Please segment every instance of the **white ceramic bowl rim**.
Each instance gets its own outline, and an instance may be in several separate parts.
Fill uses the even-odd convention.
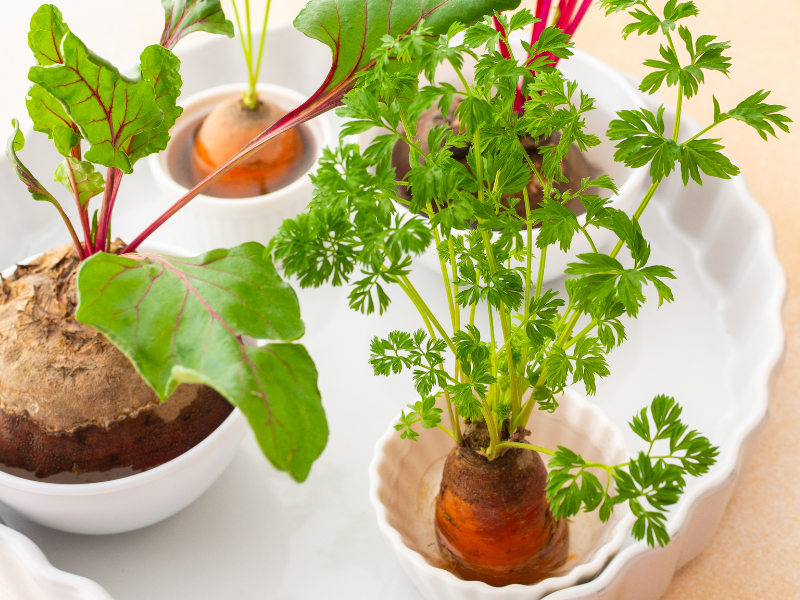
[[[194,454],[204,451],[205,447],[215,444],[217,438],[224,436],[229,429],[235,426],[243,416],[237,407],[233,412],[209,435],[196,445],[177,457],[161,465],[145,471],[110,481],[90,483],[72,484],[53,483],[24,479],[0,470],[0,484],[18,490],[43,495],[67,497],[76,497],[103,494],[132,488],[167,477],[180,468],[183,462],[190,460]],[[166,244],[144,242],[146,247],[152,251],[177,256],[188,256],[187,252]],[[21,261],[17,264],[25,264],[37,258],[40,254]],[[3,272],[7,272],[15,268],[13,265]]]
[[[316,145],[313,165],[289,184],[273,192],[259,196],[240,198],[219,198],[201,194],[195,197],[191,202],[217,208],[249,207],[280,203],[285,197],[293,195],[304,183],[304,179],[315,169],[325,146],[333,137],[327,119],[322,118],[305,121]],[[162,153],[152,155],[150,163],[155,172],[155,176],[171,188],[179,197],[184,195],[190,191],[175,181],[163,163],[172,147],[171,143]],[[257,90],[273,97],[278,104],[295,103],[299,106],[307,100],[306,96],[292,89],[274,84],[258,83]],[[217,96],[224,96],[241,93],[245,86],[242,82],[213,87],[188,97],[185,102],[178,103],[185,108]]]
[[[417,569],[444,578],[449,586],[455,587],[469,594],[479,593],[488,598],[528,591],[532,594],[536,593],[547,594],[576,585],[580,579],[601,573],[603,568],[615,554],[618,554],[633,525],[634,516],[628,511],[614,523],[605,543],[596,550],[591,560],[577,565],[563,575],[548,578],[532,585],[512,584],[501,587],[495,587],[481,581],[468,581],[459,578],[448,570],[430,565],[420,553],[408,547],[397,530],[389,524],[386,508],[379,496],[381,477],[379,473],[379,464],[383,458],[382,453],[376,453],[369,467],[370,490],[369,488],[370,501],[377,514],[379,529],[393,541],[393,548],[400,551],[416,565]],[[581,400],[582,409],[593,414],[596,422],[602,422],[608,425],[609,430],[613,431],[616,445],[626,449],[626,445],[620,430],[613,424],[599,407],[579,397],[574,391],[567,389],[564,394]],[[376,444],[376,449],[383,448],[388,441],[399,434],[393,426],[400,421],[400,413],[392,421],[387,431]],[[627,505],[616,508],[625,512]]]

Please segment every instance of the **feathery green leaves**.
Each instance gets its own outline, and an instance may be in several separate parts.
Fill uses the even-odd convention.
[[[443,427],[433,398],[444,399],[453,438],[459,444],[461,419],[486,423],[492,443],[485,454],[494,459],[507,434],[524,428],[533,409],[557,411],[559,394],[568,385],[581,384],[589,395],[610,372],[606,356],[626,339],[625,319],[636,318],[645,302],[657,295],[659,306],[674,300],[668,281],[676,277],[669,267],[650,263],[651,247],[639,219],[662,181],[674,172],[701,184],[703,176],[728,178],[738,173],[717,139],[680,139],[680,124],[667,126],[664,107],[620,111],[606,135],[616,143],[615,159],[632,168],[648,168],[653,184],[631,216],[614,207],[615,184],[607,175],[568,184],[564,164],[570,152],[585,151],[601,141],[585,124],[595,102],[549,64],[549,55],[569,56],[569,37],[555,28],[544,28],[536,45],[523,45],[523,55],[507,58],[499,49],[508,40],[485,19],[473,25],[436,29],[428,21],[401,35],[365,29],[374,67],[352,79],[342,70],[341,86],[352,86],[338,114],[350,120],[344,132],[354,136],[379,128],[379,135],[365,149],[346,142],[325,154],[315,178],[315,196],[306,213],[285,222],[270,249],[289,273],[299,276],[302,285],[347,284],[352,307],[366,313],[387,308],[392,292],[400,289],[419,311],[424,328],[414,333],[398,331],[372,341],[370,363],[378,376],[411,371],[419,401],[408,405],[396,427],[403,438],[418,439],[417,425]],[[651,447],[623,465],[595,465],[563,447],[554,454],[547,491],[553,512],[562,519],[582,510],[597,510],[606,521],[617,504],[628,503],[637,520],[633,535],[653,545],[667,542],[666,510],[680,498],[687,476],[703,474],[713,463],[717,452],[704,437],[681,422],[673,401],[659,397],[631,425]],[[657,15],[646,0],[602,0],[606,12],[629,11],[634,21],[623,34],[665,35],[659,58],[645,63],[651,70],[641,88],[649,92],[677,85],[683,98],[695,96],[708,71],[729,72],[728,44],[708,35],[694,38],[684,24],[699,12],[693,2],[669,0]],[[728,119],[742,120],[764,137],[788,126],[781,106],[765,104],[766,94],[760,92],[725,114],[715,107],[715,124]],[[434,243],[446,295],[427,305],[408,276],[418,255]],[[569,251],[577,236],[588,241],[593,251],[579,254],[566,268],[565,295],[548,289],[536,275],[544,273],[548,250]],[[507,32],[534,21],[528,10],[496,17]],[[609,230],[619,239],[612,251],[597,247],[592,237],[597,229]],[[519,80],[529,97],[521,114],[514,103]],[[325,17],[316,20],[311,35],[322,39]],[[308,27],[314,9],[329,5],[319,1],[301,16]],[[438,80],[440,64],[456,74],[446,82]],[[494,327],[479,329],[477,314],[488,315]],[[587,209],[584,217],[569,210],[576,199]],[[424,111],[435,123],[425,131],[419,123]],[[449,321],[432,310],[447,301]],[[335,53],[335,26],[327,39]],[[685,45],[676,50],[672,33]],[[618,256],[626,248],[631,258]]]
[[[615,505],[627,501],[636,519],[632,533],[637,540],[646,539],[650,546],[657,544],[664,546],[669,540],[666,524],[666,511],[677,502],[685,487],[687,475],[694,476],[706,473],[715,463],[719,451],[704,437],[688,428],[680,419],[682,409],[671,397],[657,396],[648,408],[644,408],[630,423],[631,430],[650,446],[646,452],[639,452],[636,458],[627,463],[616,465],[602,465],[590,462],[566,448],[560,447],[549,463],[550,470],[546,492],[554,515],[561,520],[575,515],[583,508],[587,513],[600,507],[600,519],[607,521]]]
[[[780,112],[786,110],[786,106],[770,104],[763,102],[771,93],[763,90],[759,90],[741,102],[733,109],[723,113],[720,109],[719,104],[715,97],[713,98],[714,108],[714,125],[729,119],[736,119],[752,127],[763,140],[767,141],[767,134],[777,137],[773,125],[785,133],[789,132],[788,123],[793,122],[790,118]]]

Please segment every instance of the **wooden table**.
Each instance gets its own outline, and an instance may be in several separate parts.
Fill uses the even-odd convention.
[[[750,460],[711,546],[677,574],[664,598],[668,600],[754,599],[763,600],[800,597],[800,407],[796,391],[800,385],[800,303],[793,289],[800,285],[800,209],[796,189],[800,181],[800,135],[784,136],[766,143],[744,125],[728,121],[714,132],[724,139],[728,154],[743,168],[754,196],[769,212],[776,226],[778,253],[789,278],[790,291],[785,310],[787,356],[773,388],[771,418],[763,432],[757,452]],[[774,91],[769,100],[789,106],[788,115],[800,121],[800,2],[796,0],[775,0],[768,2],[696,0],[703,14],[693,20],[692,31],[731,40],[733,64],[731,79],[711,73],[699,96],[684,104],[687,111],[702,123],[709,123],[712,115],[711,94],[715,95],[723,107],[731,107],[759,88]],[[158,39],[164,17],[157,0],[58,0],[58,4],[71,28],[91,47],[118,66],[131,65],[137,60],[138,50]],[[7,124],[13,116],[25,116],[26,72],[33,60],[26,48],[28,20],[40,1],[28,0],[13,2],[5,0],[0,11],[0,123]],[[658,58],[659,37],[634,37],[623,42],[619,33],[628,19],[624,16],[604,17],[599,8],[593,5],[575,37],[576,45],[615,67],[642,77],[648,71],[641,63],[648,58]],[[294,18],[304,0],[280,0],[272,4],[272,22]],[[109,14],[123,27],[108,37]],[[255,10],[261,12],[264,0],[253,0]],[[668,102],[676,100],[664,92]],[[530,7],[535,1],[525,0]]]

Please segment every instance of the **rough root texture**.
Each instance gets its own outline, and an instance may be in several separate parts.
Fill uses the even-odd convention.
[[[122,466],[156,466],[142,454],[156,447],[169,460],[195,445],[217,427],[231,411],[230,405],[215,392],[197,385],[181,385],[167,402],[163,403],[140,377],[128,359],[99,333],[73,319],[77,303],[75,279],[79,262],[72,246],[68,245],[47,252],[27,265],[18,265],[13,273],[0,281],[0,463],[29,470],[43,477],[63,471],[101,471]],[[199,424],[197,436],[185,416],[199,412],[205,415]],[[122,440],[134,441],[127,454],[118,447]],[[116,241],[112,251],[121,249],[122,243]],[[162,440],[155,435],[155,429],[161,430]]]
[[[566,562],[569,548],[569,531],[567,521],[556,521],[552,515],[545,494],[547,472],[542,459],[534,451],[512,448],[491,462],[475,450],[488,446],[488,433],[484,424],[473,424],[468,427],[463,445],[455,447],[446,460],[439,494],[436,501],[435,520],[437,540],[450,570],[465,580],[479,580],[494,586],[535,583],[549,576]],[[526,433],[520,430],[511,437],[516,440]]]

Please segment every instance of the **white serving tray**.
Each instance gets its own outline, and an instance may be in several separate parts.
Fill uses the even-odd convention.
[[[306,344],[319,369],[319,382],[331,429],[329,445],[304,484],[298,485],[269,467],[252,438],[248,438],[233,463],[206,495],[175,517],[144,530],[115,536],[85,537],[52,531],[26,521],[1,505],[0,516],[39,545],[57,567],[96,580],[118,600],[213,600],[235,598],[419,600],[420,596],[381,537],[369,502],[367,470],[375,445],[390,419],[414,397],[408,378],[375,378],[367,362],[371,336],[397,328],[419,328],[413,307],[392,290],[395,301],[385,319],[350,312],[340,290],[325,289],[316,293],[300,292],[301,305],[310,324]],[[610,356],[612,376],[599,384],[595,400],[621,427],[657,393],[673,394],[684,407],[684,418],[722,448],[718,464],[703,479],[693,480],[668,520],[673,542],[664,549],[651,549],[631,539],[596,580],[547,596],[553,599],[649,600],[661,596],[676,570],[708,545],[740,473],[742,459],[767,415],[770,382],[783,351],[781,312],[786,280],[775,254],[773,228],[765,212],[749,194],[743,176],[727,182],[715,180],[682,191],[679,180],[671,178],[655,197],[641,224],[652,243],[652,262],[676,268],[675,303],[658,309],[652,301],[628,327],[628,341]],[[5,162],[0,171],[0,265],[5,265],[68,239],[53,208],[29,198]],[[271,32],[266,55],[286,58],[268,61],[263,79],[311,94],[331,64],[327,48],[286,27]],[[184,93],[245,78],[236,40],[213,39],[183,52]],[[144,163],[136,174],[122,180],[114,233],[128,238],[159,212],[158,192]],[[43,183],[59,161],[48,140],[33,136],[20,156]],[[413,278],[421,293],[430,297],[439,289],[440,279],[427,269],[417,269]],[[447,310],[444,297],[429,303],[438,314]],[[638,440],[628,431],[627,443],[636,450]],[[69,206],[66,192],[50,185]],[[134,205],[141,211],[129,219],[127,214]],[[168,241],[157,233],[153,240]]]
[[[55,568],[49,563],[42,552],[25,536],[3,525],[0,520],[0,600],[113,600],[98,584],[83,577],[66,573]]]

